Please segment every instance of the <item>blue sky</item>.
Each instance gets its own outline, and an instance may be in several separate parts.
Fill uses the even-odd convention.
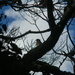
[[[75,44],[75,18],[74,18],[70,26],[69,27],[70,32],[72,36],[72,38]]]
[[[16,18],[11,17],[7,16],[6,18],[2,18],[2,21],[0,23],[5,24],[8,26],[9,24],[10,26],[10,23],[14,21]],[[9,9],[11,9],[11,7],[9,6],[3,6],[1,10],[0,8],[0,13],[4,15],[2,16],[6,15],[5,12],[6,11]],[[11,13],[11,15],[12,15],[12,14]]]

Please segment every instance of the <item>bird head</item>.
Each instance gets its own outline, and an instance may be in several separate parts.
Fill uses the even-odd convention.
[[[36,46],[39,46],[42,42],[41,43],[40,39],[36,39]]]

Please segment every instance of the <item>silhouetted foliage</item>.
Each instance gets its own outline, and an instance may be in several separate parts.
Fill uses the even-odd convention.
[[[16,52],[18,54],[22,54],[21,50],[23,49],[18,48],[16,44],[12,43],[9,44],[12,46],[11,50]]]
[[[2,27],[5,32],[6,32],[7,28],[8,27],[4,24],[3,23]]]
[[[24,4],[22,1],[23,0],[0,0],[0,9],[5,6],[10,6],[15,12],[19,11],[18,12],[22,11],[26,13],[26,16],[28,16],[35,22],[33,23],[26,18],[20,14],[26,21],[32,25],[34,25],[36,26],[38,30],[39,31],[32,31],[30,30],[22,34],[18,31],[20,29],[18,28],[13,28],[9,31],[9,35],[7,32],[7,24],[4,24],[2,21],[8,17],[8,16],[3,13],[4,12],[0,13],[0,75],[31,75],[30,71],[32,71],[34,72],[33,75],[37,72],[42,72],[43,75],[52,75],[50,74],[57,75],[75,75],[75,58],[73,56],[75,55],[75,51],[73,50],[75,46],[74,43],[70,37],[70,32],[69,34],[68,26],[70,25],[69,22],[73,22],[72,21],[75,16],[75,0],[25,0]],[[42,43],[40,39],[35,40],[37,41],[36,43],[31,41],[31,46],[27,41],[27,47],[24,43],[24,48],[20,48],[16,43],[19,39],[20,37],[24,42],[25,37],[24,36],[30,33],[39,34],[41,34],[41,36],[43,40],[43,42]],[[74,47],[70,50],[67,48],[69,48],[67,40],[66,41],[66,45],[67,49],[66,51],[64,50],[65,48],[64,44],[62,44],[55,50],[54,46],[55,46],[59,39],[66,25],[67,29],[67,33],[73,46]],[[63,71],[60,70],[60,68],[64,62],[66,59],[67,61],[67,56],[73,63],[74,73]],[[48,29],[41,31],[40,30],[38,26],[37,26],[37,22],[36,22],[38,18],[40,18],[48,23],[49,29]],[[44,40],[42,33],[47,33],[45,32],[50,32],[50,34],[47,40]],[[50,51],[52,53],[49,53],[50,57],[41,57]],[[59,67],[55,67],[54,64],[57,60],[60,64]],[[43,59],[47,59],[48,61],[44,62]],[[22,51],[23,51],[27,52],[24,54],[24,56]],[[62,60],[60,62],[59,59],[61,59]],[[41,58],[41,62],[40,60],[39,58]],[[30,14],[27,14],[28,12]],[[63,55],[63,59],[60,58],[62,58]],[[69,20],[72,19],[71,21]],[[45,12],[46,10],[46,14]],[[26,12],[27,10],[27,13]],[[23,38],[24,37],[24,40]]]

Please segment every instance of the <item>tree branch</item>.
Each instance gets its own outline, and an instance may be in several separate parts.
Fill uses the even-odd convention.
[[[61,71],[58,67],[52,66],[45,62],[37,61],[33,63],[31,71],[32,70],[36,72],[40,72],[38,71],[49,73],[56,75],[75,75],[69,72]]]
[[[30,33],[35,34],[48,32],[51,30],[49,29],[45,29],[47,30],[39,31],[32,31],[30,30],[25,33],[20,35],[20,36],[15,37],[11,37],[0,35],[0,39],[1,38],[5,40],[15,40],[24,36],[28,34],[32,34]]]
[[[52,32],[53,30],[54,32],[55,25],[56,27],[55,20],[55,19],[53,15],[54,7],[52,0],[47,0],[47,9],[48,13],[47,11],[48,16],[48,20],[49,26]]]
[[[53,32],[53,34],[51,34],[47,40],[42,44],[35,48],[31,50],[25,55],[24,54],[23,60],[23,64],[24,62],[25,66],[30,64],[40,58],[54,47],[58,40],[65,26],[73,13],[75,8],[75,4],[74,4],[68,9],[70,10],[67,10],[65,14],[62,18],[58,25],[58,29],[56,26],[56,28]]]

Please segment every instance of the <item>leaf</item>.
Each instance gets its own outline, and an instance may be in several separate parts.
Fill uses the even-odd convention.
[[[16,44],[12,43],[9,44],[13,47],[12,48],[11,50],[16,52],[18,54],[22,54],[21,50]]]
[[[8,15],[4,15],[4,18],[8,17],[6,16]]]
[[[2,27],[5,32],[6,32],[7,28],[6,24],[3,24]]]
[[[22,4],[21,0],[18,0],[18,5],[21,5]]]
[[[0,51],[2,47],[2,41],[0,41]]]
[[[1,27],[0,30],[0,34],[2,34],[3,33]]]
[[[6,49],[3,45],[2,48],[2,49]]]
[[[13,50],[14,49],[18,48],[16,44],[12,43],[9,44],[12,46]]]

